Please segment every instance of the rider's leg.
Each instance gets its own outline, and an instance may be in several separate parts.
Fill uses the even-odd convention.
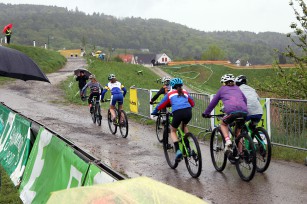
[[[110,105],[111,119],[112,121],[116,118],[115,107],[116,106]]]
[[[221,131],[225,139],[225,151],[228,150],[232,149],[231,148],[231,146],[230,146],[232,143],[229,136],[228,124],[224,123],[226,122],[221,121]]]
[[[123,122],[124,120],[124,114],[120,111],[123,110],[123,105],[121,105],[123,104],[119,105],[119,110],[121,114],[120,118],[120,122]]]
[[[91,102],[92,102],[93,94],[92,93],[89,95],[88,102],[91,114],[93,112],[93,108]]]

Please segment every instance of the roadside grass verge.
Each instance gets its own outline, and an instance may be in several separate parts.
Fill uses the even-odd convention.
[[[134,86],[139,88],[150,89],[160,89],[162,85],[161,83],[157,83],[156,80],[160,77],[147,68],[140,65],[136,65],[117,62],[106,62],[96,58],[92,57],[87,57],[88,65],[87,69],[96,76],[98,82],[104,87],[108,82],[108,75],[112,73],[116,75],[117,79],[125,86],[128,92],[124,100],[124,109],[129,111],[129,87]],[[60,87],[65,91],[65,97],[68,102],[77,104],[82,105],[87,105],[87,101],[81,101],[80,98],[78,86],[78,83],[72,75],[68,79],[61,83]],[[101,104],[102,108],[108,109],[109,105],[109,102]],[[105,94],[105,99],[109,99],[111,97],[109,91]],[[143,74],[137,74],[140,70]],[[89,95],[89,89],[87,89],[87,95]],[[150,99],[148,97],[148,105]]]
[[[19,197],[19,193],[18,190],[14,185],[7,174],[4,169],[0,166],[0,188],[0,203],[6,203],[4,204],[12,203],[17,204],[22,203],[22,202]]]
[[[272,158],[280,160],[289,161],[298,163],[303,164],[305,164],[305,160],[307,157],[307,151],[293,149],[291,148],[284,147],[273,145],[272,148]]]
[[[7,47],[14,49],[15,49],[25,54],[31,58],[41,69],[45,74],[54,72],[58,70],[63,67],[67,60],[67,59],[58,52],[37,47],[26,46],[11,44]],[[6,77],[1,77],[0,75],[0,84],[2,84],[11,79]]]

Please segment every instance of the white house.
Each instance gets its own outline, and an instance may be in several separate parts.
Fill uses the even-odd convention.
[[[155,62],[157,65],[162,64],[167,64],[173,60],[169,59],[171,58],[169,57],[164,53],[162,54],[157,54],[155,60],[157,62]]]
[[[241,64],[241,61],[239,59],[234,63],[238,66],[242,65]]]

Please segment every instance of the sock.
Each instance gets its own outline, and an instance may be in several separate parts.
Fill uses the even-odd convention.
[[[179,145],[178,142],[174,142],[175,150],[177,151],[179,149]]]

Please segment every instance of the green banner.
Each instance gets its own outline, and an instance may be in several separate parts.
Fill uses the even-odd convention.
[[[10,112],[10,110],[4,106],[0,105],[0,138],[1,138],[3,131],[8,119],[8,116]]]
[[[51,192],[69,188],[81,186],[84,181],[89,165],[81,159],[74,153],[73,149],[68,146],[61,140],[55,136],[54,136],[48,131],[42,128],[41,127],[32,149],[22,182],[20,188],[20,198],[25,203],[45,203],[48,199]]]
[[[93,164],[91,164],[87,175],[85,181],[84,186],[89,186],[93,185],[98,184],[108,183],[116,181],[113,177],[108,174],[95,165]]]
[[[15,186],[19,185],[21,177],[22,177],[28,157],[29,153],[30,143],[30,135],[31,137],[30,128],[31,124],[28,120],[17,114],[10,113],[8,122],[4,129],[2,137],[0,141],[1,145],[0,146],[0,164],[6,171],[9,175]],[[13,121],[11,124],[11,118]]]

